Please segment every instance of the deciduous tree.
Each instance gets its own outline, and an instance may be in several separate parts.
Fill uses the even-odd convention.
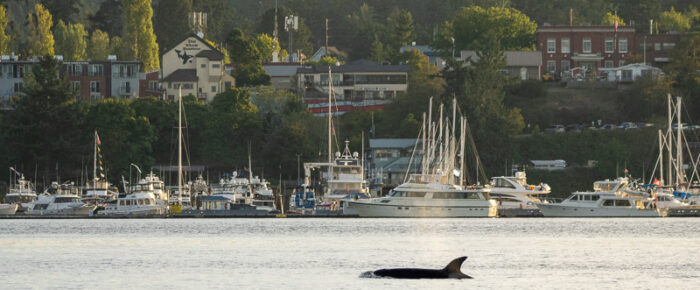
[[[184,39],[191,30],[188,20],[192,11],[192,0],[171,0],[169,1],[159,1],[155,8],[154,23],[154,27],[161,53],[173,48],[176,44]]]
[[[54,40],[51,28],[53,24],[52,16],[48,10],[41,4],[36,4],[34,7],[34,11],[28,15],[30,36],[29,34],[29,53],[33,55],[54,55]]]
[[[110,53],[110,39],[108,34],[98,29],[92,32],[88,48],[88,59],[95,61],[106,61],[108,56]]]
[[[10,43],[10,38],[8,34],[6,33],[8,22],[6,12],[6,8],[2,5],[0,5],[0,55],[5,55],[9,54],[9,50],[11,46]]]
[[[158,45],[155,34],[153,32],[153,26],[152,21],[153,13],[150,0],[123,0],[122,7],[124,18],[123,44],[127,44],[126,49],[127,58],[139,60],[142,64],[140,68],[144,71],[150,71],[159,69],[159,53]]]
[[[85,60],[87,57],[87,33],[82,24],[76,24],[70,23],[67,25],[60,19],[55,30],[55,52],[58,54],[63,56],[64,60],[69,61],[76,61]]]

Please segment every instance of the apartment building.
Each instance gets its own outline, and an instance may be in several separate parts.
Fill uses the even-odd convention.
[[[361,60],[351,63],[331,67],[331,76],[329,81],[329,68],[325,66],[308,66],[297,69],[297,92],[303,97],[303,101],[308,105],[310,111],[316,115],[324,115],[328,113],[328,100],[329,84],[332,84],[334,103],[333,107],[337,109],[338,114],[356,110],[371,110],[380,109],[390,102],[401,92],[405,92],[408,87],[408,74],[410,70],[410,65],[384,65],[365,60]]]

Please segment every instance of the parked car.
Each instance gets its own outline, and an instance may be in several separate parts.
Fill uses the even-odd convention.
[[[636,124],[638,128],[645,128],[652,127],[655,125],[652,123],[648,123],[640,122]]]
[[[619,127],[620,129],[629,130],[634,129],[638,129],[638,127],[636,123],[630,122],[623,122]]]
[[[564,133],[566,130],[564,126],[559,124],[555,125],[553,125],[545,129],[545,132],[552,133]]]
[[[681,123],[683,131],[684,130],[689,130],[691,129],[689,125],[686,123]],[[675,123],[674,122],[672,126],[673,130],[677,130],[678,129],[678,125],[679,124]]]
[[[552,82],[559,81],[560,79],[559,75],[557,73],[553,72],[546,72],[542,77],[542,81],[548,82]]]
[[[604,124],[606,125],[602,125],[600,129],[603,130],[613,130],[618,128],[618,126],[614,124]]]

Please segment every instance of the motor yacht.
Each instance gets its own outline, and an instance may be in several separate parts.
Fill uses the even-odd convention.
[[[106,204],[104,211],[99,212],[103,215],[110,216],[143,216],[162,215],[167,212],[167,206],[159,203],[154,193],[154,183],[144,180],[144,182],[128,185],[126,193],[120,194],[115,200]]]
[[[499,210],[514,209],[537,210],[536,203],[546,202],[544,197],[552,191],[548,184],[541,183],[538,185],[529,185],[527,182],[526,173],[521,171],[517,171],[514,176],[507,176],[493,177],[490,184],[491,190],[489,194],[491,198],[497,201]]]
[[[610,180],[598,181],[594,183],[594,191],[588,192],[574,192],[566,199],[560,203],[536,203],[537,206],[545,217],[657,217],[661,214],[651,205],[651,201],[647,198],[634,197],[624,193],[629,181],[627,178],[619,178],[615,180]]]
[[[25,179],[24,175],[20,175],[20,178],[10,187],[8,192],[5,197],[5,202],[12,204],[17,204],[17,208],[16,212],[20,212],[21,213],[27,211],[31,207],[33,207],[33,203],[38,199],[38,197],[33,187],[31,182]]]
[[[464,188],[451,184],[440,183],[440,175],[412,174],[408,182],[394,188],[388,196],[384,197],[365,200],[356,200],[348,201],[348,206],[356,211],[359,216],[364,217],[495,217],[497,213],[497,205],[495,200],[490,199],[489,195],[490,189],[486,187],[468,187]]]
[[[28,209],[27,214],[32,215],[49,215],[72,216],[87,216],[91,215],[96,206],[92,205],[88,205],[81,201],[80,197],[77,193],[77,189],[73,183],[65,183],[60,185],[56,182],[52,182],[52,184],[39,196],[37,201],[34,202],[32,207]]]
[[[16,203],[10,203],[8,204],[4,203],[0,203],[0,215],[13,215],[16,213],[18,206]]]
[[[98,205],[102,205],[107,202],[115,199],[118,195],[118,190],[116,186],[112,186],[110,183],[103,179],[99,179],[93,182],[87,182],[86,184],[84,193],[82,195],[82,201],[87,204]]]

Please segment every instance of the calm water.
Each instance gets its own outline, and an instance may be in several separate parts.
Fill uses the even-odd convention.
[[[109,220],[0,220],[0,278],[4,289],[31,288],[119,288],[332,289],[461,289],[465,288],[538,289],[548,288],[623,289],[684,289],[700,287],[700,218],[612,219],[503,219],[189,219]],[[407,280],[358,278],[362,272],[387,267],[412,267],[441,268],[452,259],[462,255],[470,256],[461,270],[477,279],[471,280]]]

